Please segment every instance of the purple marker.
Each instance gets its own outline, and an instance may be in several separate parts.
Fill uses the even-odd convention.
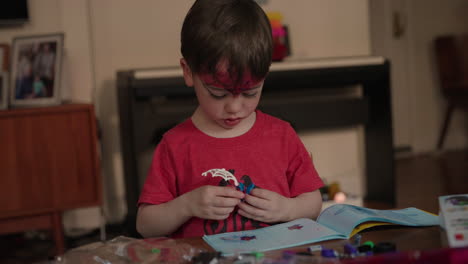
[[[350,243],[346,243],[344,246],[344,250],[345,254],[347,254],[351,256],[354,256],[358,254],[358,250],[352,245]]]
[[[322,257],[331,258],[336,258],[338,257],[338,253],[335,250],[331,249],[322,249],[321,254]]]

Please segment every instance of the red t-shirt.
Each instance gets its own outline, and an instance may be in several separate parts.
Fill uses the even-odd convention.
[[[139,199],[138,204],[160,204],[170,201],[183,194],[205,185],[235,185],[232,180],[226,181],[221,177],[212,177],[211,173],[202,174],[213,169],[224,169],[230,171],[236,178],[238,183],[245,190],[255,187],[274,191],[286,197],[294,197],[306,192],[310,192],[324,186],[317,173],[307,150],[289,123],[256,110],[256,123],[249,131],[240,136],[232,138],[215,138],[207,135],[196,128],[190,118],[167,132],[156,148],[151,166]],[[241,217],[235,209],[226,220],[219,221],[202,219],[194,217],[182,225],[172,236],[177,237],[187,237],[200,236],[218,233],[253,229],[269,225]]]

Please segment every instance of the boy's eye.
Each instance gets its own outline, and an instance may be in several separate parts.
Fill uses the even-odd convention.
[[[243,93],[243,96],[248,97],[255,97],[257,94],[257,92],[251,92],[249,93]]]
[[[220,99],[224,98],[227,94],[223,93],[215,93],[209,92],[212,97],[216,99]]]

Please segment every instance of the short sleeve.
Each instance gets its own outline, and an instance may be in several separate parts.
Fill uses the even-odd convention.
[[[164,137],[156,148],[148,174],[144,184],[139,198],[138,205],[143,203],[152,204],[159,204],[167,202],[175,198],[177,195],[176,179],[173,160],[169,145]]]
[[[324,185],[316,170],[309,153],[297,134],[291,126],[289,126],[287,131],[288,145],[288,155],[289,163],[287,171],[287,175],[290,188],[291,197],[295,197],[303,193],[315,191]]]

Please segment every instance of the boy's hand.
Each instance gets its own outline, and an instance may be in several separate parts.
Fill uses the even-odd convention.
[[[291,204],[291,199],[283,196],[275,192],[264,189],[259,189],[257,188],[252,190],[251,194],[245,196],[245,201],[239,204],[239,209],[238,213],[243,216],[252,219],[263,222],[268,223],[282,222],[289,221],[290,216]]]
[[[205,219],[218,220],[226,219],[229,215],[245,196],[242,192],[238,191],[233,188],[229,187],[214,186],[207,185],[198,188],[188,193],[187,194],[186,199],[191,216],[193,216]]]

